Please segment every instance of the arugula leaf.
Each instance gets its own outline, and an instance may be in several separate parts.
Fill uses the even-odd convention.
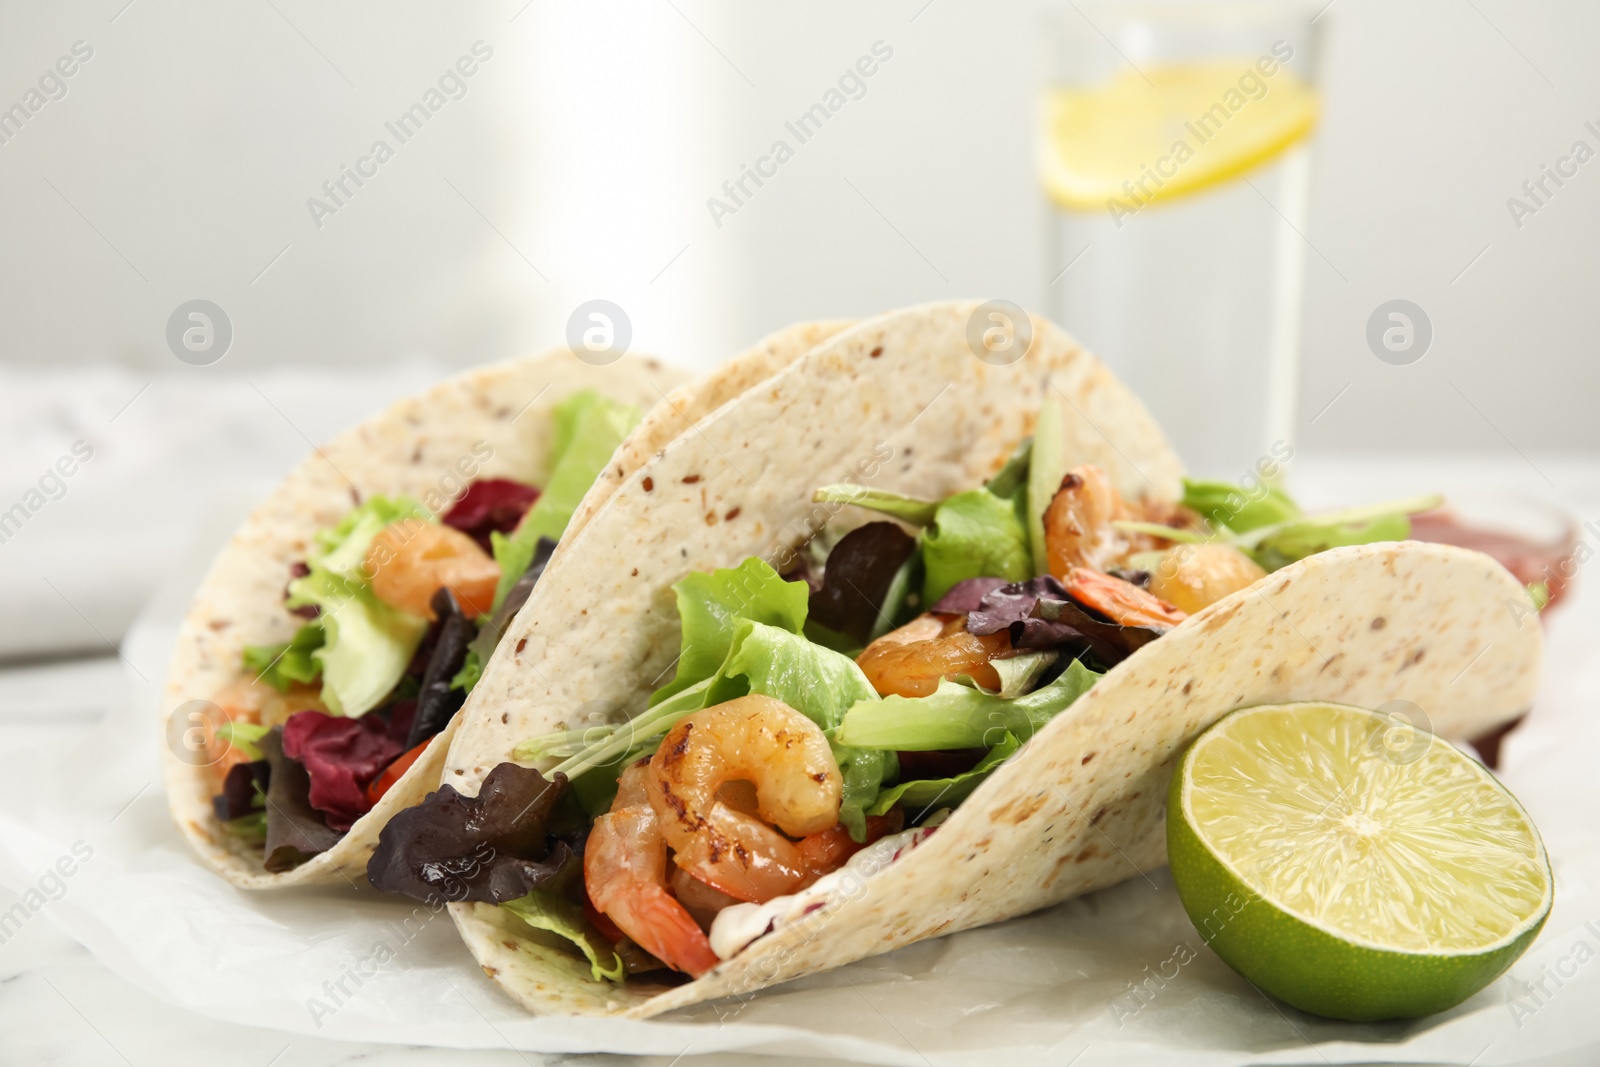
[[[532,563],[541,537],[558,541],[583,498],[618,447],[642,417],[639,408],[605,398],[593,389],[576,392],[556,405],[554,410],[555,438],[552,467],[540,496],[509,537],[499,533],[491,534],[492,554],[502,570],[493,603],[497,609]]]
[[[934,806],[953,807],[970,795],[992,771],[1021,749],[1021,743],[1011,732],[1007,732],[980,762],[969,771],[944,779],[921,779],[904,782],[880,793],[875,801],[865,812],[869,815],[883,815],[897,803],[903,803],[908,810],[908,817],[914,819]],[[909,809],[922,809],[919,814]]]
[[[317,621],[304,624],[298,629],[289,642],[272,645],[246,646],[243,652],[243,665],[246,670],[281,692],[286,692],[295,683],[313,683],[321,674],[321,665],[312,655],[325,644],[326,635],[321,623]]]
[[[555,934],[571,942],[589,961],[593,978],[597,981],[621,982],[625,976],[623,961],[610,944],[587,918],[580,907],[551,892],[534,888],[528,895],[499,905],[533,928]]]
[[[1032,560],[1028,536],[1018,505],[1026,495],[1007,501],[982,488],[953,495],[938,506],[932,526],[924,533],[922,545],[925,569],[923,603],[933,604],[958,582],[972,577],[998,577],[1020,582],[1032,576]]]
[[[1024,742],[1089,689],[1101,677],[1075,659],[1060,677],[1035,692],[1010,700],[948,680],[941,681],[935,693],[915,698],[896,696],[859,702],[850,708],[834,735],[837,742],[849,746],[900,751],[934,751],[995,746],[1006,732]]]
[[[939,505],[937,501],[927,501],[884,490],[871,489],[857,484],[841,483],[818,488],[813,495],[812,502],[848,504],[889,515],[913,526],[924,526],[931,522]]]
[[[1184,479],[1183,506],[1200,514],[1216,529],[1242,533],[1300,517],[1304,514],[1297,504],[1281,489],[1271,486],[1259,486],[1265,489],[1264,495],[1254,496],[1255,492],[1225,481],[1207,481]]]
[[[810,589],[804,581],[785,582],[767,562],[753,556],[735,568],[690,574],[674,585],[682,627],[681,648],[675,679],[654,692],[649,700],[652,708],[689,687],[716,674],[728,656],[739,620],[747,619],[777,627],[790,633],[799,633],[805,623]]]

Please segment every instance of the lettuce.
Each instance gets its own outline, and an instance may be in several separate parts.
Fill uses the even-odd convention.
[[[852,706],[861,701],[878,699],[877,694],[853,659],[778,627],[743,619],[737,622],[728,654],[704,696],[703,707],[711,707],[751,693],[772,697],[803,713],[826,732],[834,728]]]
[[[434,521],[434,517],[423,505],[408,497],[374,496],[348,513],[336,526],[318,532],[313,538],[314,549],[306,561],[313,571],[321,570],[353,582],[367,582],[373,577],[364,570],[365,559],[373,541],[384,528],[397,521],[413,518],[425,521]]]
[[[532,563],[541,537],[558,542],[574,512],[619,445],[642,417],[638,408],[612,401],[591,389],[573,393],[554,408],[555,438],[551,471],[539,497],[510,537],[497,533],[491,535],[494,559],[502,568],[493,606],[497,609]]]
[[[944,679],[932,695],[914,698],[895,696],[858,702],[848,710],[833,737],[837,743],[853,747],[909,751],[936,751],[997,746],[1007,732],[1024,742],[1087,691],[1101,677],[1075,659],[1056,680],[1030,694],[1009,700],[981,690]]]
[[[324,645],[327,636],[319,620],[301,626],[287,644],[246,646],[243,652],[244,669],[281,692],[286,692],[295,683],[310,684],[321,675],[321,665],[312,654]]]
[[[1284,492],[1276,487],[1266,486],[1264,495],[1256,496],[1257,490],[1248,490],[1225,481],[1198,481],[1185,479],[1181,502],[1183,506],[1200,514],[1216,529],[1242,533],[1300,517],[1303,513],[1297,504]]]
[[[378,600],[366,583],[346,580],[312,563],[312,573],[291,583],[288,607],[314,604],[322,610],[317,620],[325,634],[325,644],[310,654],[320,667],[323,682],[322,700],[333,714],[357,717],[378,706],[400,681],[429,626],[428,619],[404,613]]]
[[[1027,495],[1019,493],[1012,499],[1001,499],[985,488],[956,494],[939,505],[931,527],[923,535],[922,552],[925,569],[923,603],[933,604],[960,581],[975,577],[999,577],[1011,582],[1024,581],[1034,574],[1028,535],[1019,505]]]
[[[913,822],[936,806],[953,807],[970,795],[992,771],[1021,749],[1021,743],[1011,732],[1005,732],[1001,739],[978,764],[969,771],[944,779],[920,779],[901,783],[880,793],[865,813],[876,816],[885,814],[897,803],[904,804]]]
[[[584,914],[580,907],[548,891],[535,889],[525,896],[499,905],[532,927],[551,933],[568,940],[581,951],[590,963],[592,976],[597,981],[621,982],[626,975],[622,959]]]
[[[680,653],[675,678],[650,696],[652,708],[678,693],[718,673],[729,654],[739,621],[748,619],[798,635],[807,617],[809,590],[805,581],[785,582],[771,566],[758,558],[749,558],[737,568],[690,574],[674,585],[682,627]]]
[[[892,804],[883,805],[881,811],[875,801],[880,797],[883,782],[895,778],[898,772],[898,761],[895,752],[833,745],[833,755],[840,768],[843,787],[839,820],[847,829],[852,839],[859,843],[864,842],[866,835],[865,819],[868,814],[884,814]]]

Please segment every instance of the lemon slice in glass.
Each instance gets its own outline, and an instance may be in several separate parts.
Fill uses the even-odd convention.
[[[1168,850],[1173,877],[1187,913],[1207,943],[1224,961],[1261,989],[1316,1015],[1360,1021],[1431,1014],[1459,1004],[1504,972],[1532,942],[1552,908],[1553,880],[1542,842],[1523,807],[1484,767],[1449,744],[1420,729],[1395,743],[1395,730],[1410,731],[1404,721],[1364,709],[1323,702],[1250,707],[1231,713],[1201,735],[1178,762],[1168,798]]]
[[[1269,161],[1311,133],[1319,111],[1316,91],[1290,69],[1279,67],[1266,77],[1247,59],[1199,64],[1122,71],[1107,82],[1090,88],[1055,88],[1045,96],[1042,174],[1046,189],[1063,208],[1087,211],[1107,210],[1115,200],[1126,210],[1211,187]]]

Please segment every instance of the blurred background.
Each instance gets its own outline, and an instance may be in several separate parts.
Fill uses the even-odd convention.
[[[27,518],[0,529],[0,660],[109,649],[162,576],[181,563],[206,508],[223,496],[250,497],[340,427],[455,368],[563,344],[572,311],[593,298],[614,301],[630,319],[634,348],[706,368],[791,320],[853,316],[946,297],[997,297],[1058,319],[1145,394],[1198,472],[1235,477],[1280,440],[1304,463],[1496,465],[1550,491],[1600,450],[1600,368],[1592,354],[1600,194],[1599,8],[1573,0],[1134,5],[950,0],[747,5],[724,0],[477,4],[117,1],[43,4],[0,3],[0,514],[22,502]],[[1215,132],[1184,127],[1221,101],[1228,135],[1192,161],[1159,162],[1179,139],[1197,146]],[[1169,176],[1126,189],[1112,178],[1148,165]]]

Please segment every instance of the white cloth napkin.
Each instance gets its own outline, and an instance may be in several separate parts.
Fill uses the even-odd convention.
[[[240,376],[202,367],[150,375],[115,366],[64,370],[0,365],[0,606],[0,659],[112,650],[139,609],[188,548],[192,532],[208,500],[221,489],[244,490],[257,499],[317,444],[397,398],[444,376],[443,367],[412,357],[384,367],[331,371],[295,367]]]

